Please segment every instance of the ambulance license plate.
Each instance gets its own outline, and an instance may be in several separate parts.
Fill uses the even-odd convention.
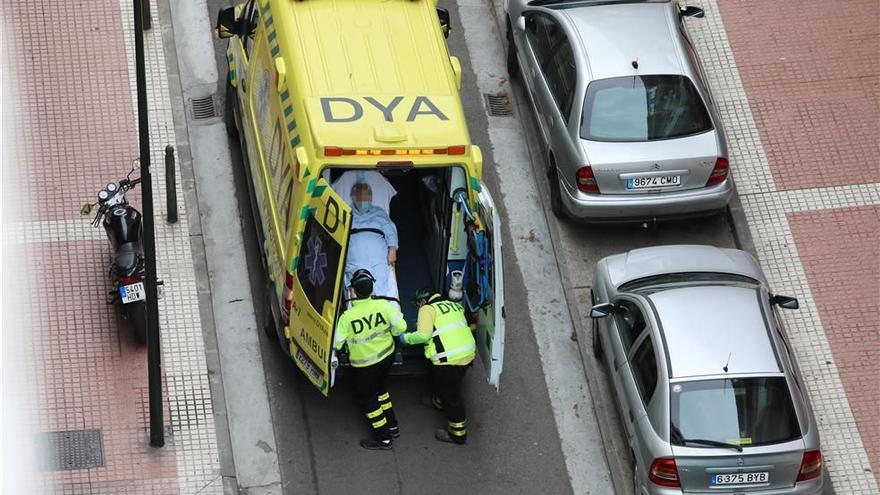
[[[118,287],[123,304],[128,304],[132,302],[145,300],[146,297],[144,283],[142,282],[136,282],[136,283]]]
[[[743,484],[766,483],[769,481],[769,472],[754,472],[752,473],[718,474],[711,476],[710,485],[734,485]]]

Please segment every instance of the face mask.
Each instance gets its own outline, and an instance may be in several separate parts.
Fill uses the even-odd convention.
[[[372,206],[371,201],[355,201],[354,203],[355,207],[358,211],[362,213],[366,213],[370,210]]]

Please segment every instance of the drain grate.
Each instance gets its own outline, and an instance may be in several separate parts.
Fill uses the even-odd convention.
[[[217,112],[213,94],[202,98],[195,98],[191,100],[191,105],[193,117],[196,120],[202,120],[217,117]]]
[[[512,111],[509,98],[506,93],[490,94],[485,94],[484,92],[483,96],[489,115],[494,116],[508,116],[512,115]]]
[[[48,432],[36,434],[36,445],[41,458],[41,470],[46,471],[60,471],[84,469],[104,466],[102,433],[100,429],[83,430]]]

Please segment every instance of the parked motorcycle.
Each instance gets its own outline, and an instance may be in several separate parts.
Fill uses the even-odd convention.
[[[108,275],[113,282],[113,289],[108,292],[107,303],[112,304],[121,302],[125,318],[130,322],[139,342],[146,343],[147,324],[144,256],[142,214],[126,201],[125,194],[141,182],[140,178],[133,179],[129,178],[136,169],[135,161],[128,175],[117,183],[110,183],[97,193],[97,202],[84,204],[81,215],[88,215],[97,205],[97,212],[91,223],[95,227],[102,225],[113,249],[112,261]]]

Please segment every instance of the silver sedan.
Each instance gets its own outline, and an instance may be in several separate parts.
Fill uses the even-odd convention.
[[[797,299],[771,293],[755,259],[743,251],[690,244],[640,249],[607,257],[598,262],[593,279],[593,346],[597,359],[606,365],[633,457],[636,494],[657,494],[706,493],[819,494],[824,487],[823,463],[816,422],[777,308],[798,309]]]
[[[614,222],[711,214],[724,209],[732,195],[726,142],[710,91],[686,29],[687,17],[703,17],[703,11],[695,7],[682,8],[672,0],[620,1],[506,0],[509,72],[522,81],[529,96],[547,154],[552,206],[554,214],[592,222]]]

